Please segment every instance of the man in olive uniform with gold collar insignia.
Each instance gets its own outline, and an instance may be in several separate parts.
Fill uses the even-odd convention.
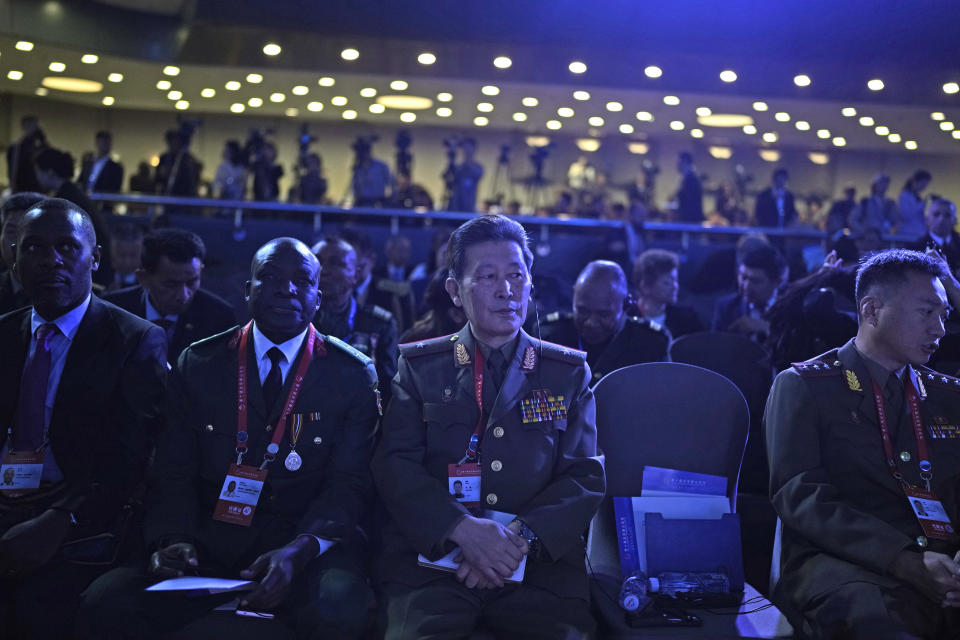
[[[532,257],[523,228],[506,217],[489,215],[471,219],[450,236],[451,275],[445,285],[455,304],[463,308],[469,323],[455,335],[403,345],[393,399],[385,414],[382,438],[373,462],[374,479],[391,518],[386,528],[376,577],[387,601],[387,639],[465,636],[480,627],[506,637],[578,638],[592,633],[583,534],[605,492],[604,470],[596,457],[595,401],[589,388],[590,376],[584,353],[538,341],[521,330],[529,298]],[[460,547],[456,574],[418,565],[418,552],[429,563]],[[522,582],[506,582],[526,556]],[[450,495],[456,481],[461,481],[463,498]]]
[[[782,522],[781,576],[772,597],[804,636],[815,638],[952,638],[960,635],[960,564],[954,559],[960,546],[954,527],[960,524],[960,381],[924,367],[944,334],[943,322],[950,308],[940,278],[949,277],[939,263],[915,251],[891,250],[875,254],[858,269],[856,289],[859,319],[858,336],[842,347],[790,368],[777,376],[767,404],[765,426],[771,473],[771,498]]]

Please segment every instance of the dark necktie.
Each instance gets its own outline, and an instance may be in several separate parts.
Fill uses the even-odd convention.
[[[905,410],[905,399],[904,386],[902,382],[895,374],[891,373],[889,376],[884,390],[888,414],[888,421],[891,432],[891,438],[895,443],[899,432],[900,422]]]
[[[165,332],[169,333],[170,329],[175,325],[175,321],[164,317],[153,320],[153,323],[162,328]]]
[[[488,413],[491,412],[503,382],[503,372],[505,361],[504,357],[499,349],[492,349],[485,365],[486,373],[488,378],[485,382],[483,388],[483,402]]]
[[[272,410],[279,397],[282,390],[282,377],[280,367],[280,362],[284,355],[278,347],[273,347],[268,350],[267,355],[271,361],[271,367],[264,381],[263,388],[265,407],[268,413]]]
[[[32,451],[40,448],[44,440],[44,417],[51,362],[51,342],[58,329],[54,323],[46,323],[39,326],[36,332],[36,345],[33,355],[29,359],[25,366],[21,383],[17,408],[17,419],[13,433],[13,442],[12,446],[15,451]]]

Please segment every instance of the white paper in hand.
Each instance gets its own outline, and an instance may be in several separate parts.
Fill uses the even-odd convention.
[[[234,591],[246,591],[253,590],[257,583],[251,581],[189,576],[185,576],[166,580],[148,587],[146,591],[201,591],[212,594]]]

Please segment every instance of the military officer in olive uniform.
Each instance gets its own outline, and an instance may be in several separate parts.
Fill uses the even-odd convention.
[[[504,216],[488,215],[469,220],[450,236],[451,274],[445,285],[455,305],[463,308],[469,323],[455,335],[403,345],[394,391],[372,467],[378,490],[391,518],[384,531],[376,578],[387,602],[387,638],[466,637],[479,625],[503,637],[579,638],[594,631],[588,604],[588,581],[584,566],[584,531],[605,493],[604,471],[596,455],[595,407],[584,353],[538,341],[521,330],[529,299],[531,254],[523,227]],[[418,565],[418,553],[433,561],[459,546],[456,574]],[[526,555],[525,574],[520,584],[504,584]],[[450,486],[466,476],[462,499],[451,495]],[[501,522],[482,509],[503,512]]]
[[[557,312],[549,314],[541,327],[541,335],[544,340],[586,351],[588,364],[593,375],[591,385],[595,384],[606,374],[623,367],[639,363],[668,360],[669,335],[662,326],[644,318],[631,318],[625,313],[624,305],[628,292],[625,274],[618,264],[608,261],[595,261],[588,264],[579,275],[574,287],[573,312],[565,314]]]
[[[247,292],[252,322],[193,344],[182,354],[172,374],[169,424],[160,438],[143,531],[152,554],[142,567],[116,570],[93,585],[86,594],[85,609],[96,637],[153,638],[176,630],[176,638],[263,637],[263,628],[255,622],[237,630],[236,617],[213,611],[210,599],[153,599],[143,588],[162,578],[194,573],[257,581],[255,590],[240,594],[240,608],[275,612],[279,625],[268,634],[293,632],[299,638],[349,638],[362,634],[373,597],[364,577],[364,550],[357,526],[373,496],[369,465],[378,418],[377,381],[370,360],[336,338],[316,333],[310,324],[319,305],[317,260],[306,245],[288,237],[266,243],[254,256]],[[260,488],[249,481],[258,468],[267,472]]]
[[[337,337],[373,360],[382,388],[384,407],[390,396],[390,383],[397,371],[398,347],[398,331],[396,321],[390,312],[374,304],[359,305],[353,292],[357,282],[357,255],[355,249],[344,240],[337,238],[327,238],[317,243],[312,250],[321,264],[320,288],[322,295],[321,306],[314,323],[321,333]]]
[[[782,523],[781,577],[772,597],[805,638],[955,638],[960,634],[956,607],[960,605],[960,565],[954,559],[960,546],[953,530],[960,522],[960,381],[924,367],[944,333],[943,322],[949,309],[941,277],[949,276],[938,262],[914,251],[891,250],[875,254],[858,269],[856,290],[859,318],[858,335],[846,345],[780,373],[774,384],[766,407],[765,426],[771,474],[771,498]]]

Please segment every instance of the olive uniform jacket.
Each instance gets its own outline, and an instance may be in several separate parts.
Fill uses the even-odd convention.
[[[229,466],[236,462],[238,341],[240,332],[238,327],[191,345],[182,355],[171,373],[168,426],[160,439],[155,467],[152,473],[144,528],[147,542],[154,546],[187,540],[199,545],[200,554],[209,553],[227,567],[251,561],[256,555],[286,545],[301,533],[339,541],[353,534],[371,495],[369,464],[378,417],[375,373],[369,360],[340,341],[321,334],[293,410],[303,421],[296,448],[303,462],[298,471],[287,470],[283,463],[291,448],[292,429],[289,420],[276,459],[267,466],[268,474],[249,528],[211,519]],[[248,344],[248,448],[243,464],[260,466],[293,381],[297,361],[292,363],[276,406],[265,408],[252,337]]]
[[[596,457],[595,402],[589,387],[590,376],[584,353],[534,339],[521,330],[518,337],[515,357],[508,363],[499,395],[486,421],[480,448],[482,468],[481,483],[482,507],[518,515],[539,536],[543,549],[539,557],[528,559],[524,582],[565,597],[588,598],[588,583],[584,565],[584,533],[606,491],[603,465]],[[373,462],[374,479],[391,519],[384,530],[382,555],[377,570],[378,580],[417,587],[450,574],[417,565],[417,553],[434,559],[453,549],[446,537],[468,510],[448,493],[448,464],[460,462],[480,416],[474,389],[475,341],[468,324],[456,334],[401,346],[398,375],[393,381],[393,397],[385,416],[381,440]],[[520,403],[541,388],[562,399],[567,416],[523,423]]]
[[[805,604],[846,582],[863,581],[887,587],[900,584],[886,572],[897,555],[903,550],[917,549],[922,530],[898,481],[894,479],[888,466],[880,432],[871,377],[866,364],[851,340],[841,347],[784,371],[777,376],[768,399],[764,421],[771,474],[770,497],[783,525],[780,580],[774,592],[774,601],[787,612],[802,610]],[[955,526],[960,525],[960,504],[957,491],[960,463],[960,381],[924,367],[907,367],[908,373],[919,382],[921,415],[933,469],[932,485]],[[888,416],[896,463],[907,482],[921,487],[916,441],[907,402],[900,417]],[[923,538],[931,549],[953,554],[957,546]]]

